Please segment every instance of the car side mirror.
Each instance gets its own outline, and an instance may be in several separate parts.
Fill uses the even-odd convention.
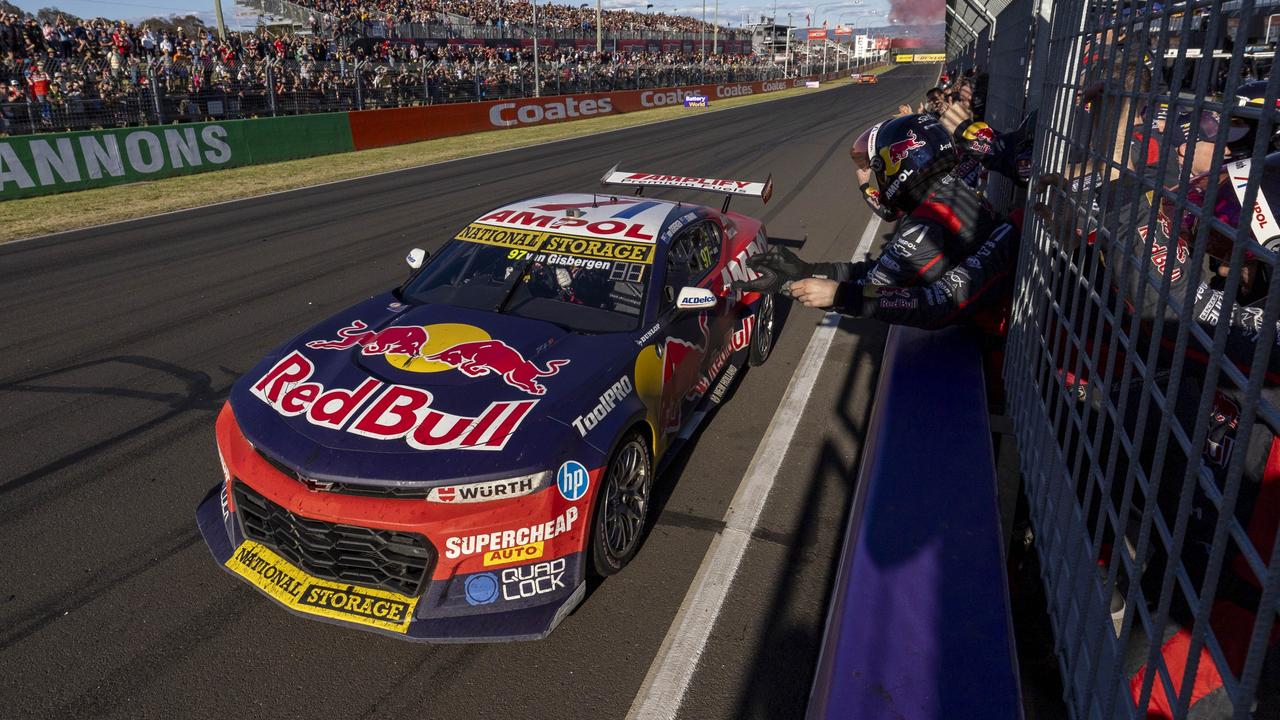
[[[714,306],[717,301],[715,294],[709,290],[702,288],[685,286],[681,289],[677,298],[676,307],[683,310],[699,310]]]
[[[420,248],[415,248],[410,251],[406,257],[406,262],[410,268],[415,270],[420,269],[425,261],[429,256],[428,252]]]

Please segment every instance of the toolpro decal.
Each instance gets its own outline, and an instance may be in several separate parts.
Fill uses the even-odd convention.
[[[299,569],[267,547],[252,541],[244,541],[224,564],[227,568],[282,604],[300,612],[403,633],[408,630],[418,599],[383,590],[355,586],[316,578]]]
[[[557,375],[560,369],[571,362],[567,359],[552,359],[541,365],[525,359],[519,351],[502,341],[491,338],[482,328],[458,323],[446,323],[423,326],[392,326],[379,331],[369,330],[366,323],[358,319],[337,331],[338,338],[333,340],[317,340],[306,343],[307,348],[326,350],[345,350],[360,347],[363,355],[383,355],[392,366],[411,372],[426,373],[457,370],[470,377],[477,378],[495,374],[510,386],[531,395],[542,396],[547,390],[538,379]]]
[[[570,502],[574,502],[582,498],[586,493],[589,487],[589,474],[586,468],[579,462],[571,460],[562,464],[557,472],[557,487],[562,497]]]
[[[529,400],[492,402],[476,417],[447,413],[433,407],[434,398],[429,392],[416,388],[386,383],[370,378],[354,389],[328,388],[317,382],[308,382],[314,371],[314,364],[300,353],[295,351],[274,365],[250,388],[250,392],[284,416],[302,418],[314,425],[373,439],[389,441],[401,440],[416,450],[501,450],[537,401]]]
[[[631,393],[633,387],[630,377],[623,374],[604,394],[600,396],[595,406],[588,412],[575,418],[572,424],[583,438],[601,421],[624,399]]]
[[[528,495],[541,487],[536,474],[517,478],[434,488],[427,494],[427,500],[432,502],[456,504],[482,502],[507,499]]]
[[[445,542],[445,557],[451,559],[480,554],[492,551],[519,547],[550,540],[573,529],[574,524],[579,517],[578,507],[570,507],[557,517],[544,523],[528,526],[513,530],[506,530],[474,535],[447,538]]]

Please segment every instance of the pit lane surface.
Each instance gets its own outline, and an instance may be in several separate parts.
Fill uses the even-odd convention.
[[[215,565],[197,534],[192,511],[219,476],[212,422],[233,380],[269,348],[347,305],[396,284],[406,272],[401,258],[412,245],[434,249],[466,222],[501,203],[549,191],[591,191],[607,167],[744,179],[775,178],[774,201],[735,200],[734,209],[764,218],[774,238],[809,239],[801,252],[808,258],[848,257],[870,215],[858,199],[846,150],[857,133],[904,102],[916,103],[936,76],[936,67],[905,67],[889,73],[875,86],[854,86],[665,123],[19,243],[0,247],[0,675],[0,715],[7,717],[222,717],[609,718],[626,716],[821,313],[793,309],[770,362],[745,374],[723,409],[657,483],[652,527],[638,558],[622,573],[591,589],[583,605],[543,642],[439,647],[414,644],[294,617]],[[803,713],[884,335],[872,323],[847,323],[838,338],[681,711],[688,718],[793,717]],[[715,203],[695,194],[666,192],[657,195]]]

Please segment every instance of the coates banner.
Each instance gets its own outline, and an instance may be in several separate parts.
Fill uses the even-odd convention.
[[[704,96],[712,100],[745,96],[804,86],[809,77],[783,80],[731,83],[533,98],[359,111],[349,112],[352,137],[356,149],[366,149],[497,129],[538,125],[671,106],[683,106],[685,96]]]
[[[809,29],[807,32],[807,38],[810,40],[819,40],[827,38],[827,30],[823,29]]]

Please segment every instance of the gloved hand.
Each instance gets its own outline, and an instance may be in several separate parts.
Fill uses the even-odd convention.
[[[748,267],[759,275],[756,279],[731,283],[732,289],[750,292],[763,292],[773,294],[783,291],[791,282],[808,277],[829,277],[835,274],[834,263],[808,263],[804,261],[787,248],[774,246],[765,252],[751,257],[747,261]]]

